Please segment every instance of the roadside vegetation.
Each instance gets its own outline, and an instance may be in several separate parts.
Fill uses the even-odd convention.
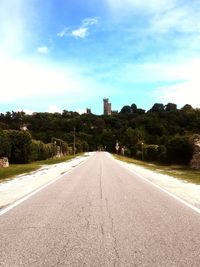
[[[200,168],[200,155],[198,150],[200,142],[200,109],[194,108],[188,104],[179,109],[175,103],[169,103],[166,105],[160,103],[156,103],[147,111],[137,107],[135,104],[123,106],[120,112],[114,112],[110,115],[79,114],[71,111],[63,110],[62,114],[58,113],[36,112],[31,115],[22,112],[8,112],[0,114],[0,157],[7,157],[10,164],[24,164],[56,157],[59,155],[72,155],[74,152],[74,139],[75,141],[75,153],[100,150],[105,150],[115,154],[117,146],[118,154],[123,154],[128,157],[166,165],[181,165],[188,166],[193,162],[193,168]]]
[[[156,172],[159,173],[168,175],[185,181],[194,183],[200,185],[200,171],[191,169],[189,166],[185,165],[168,165],[160,164],[153,162],[148,162],[135,159],[115,154],[114,155],[115,158],[124,162],[129,163],[135,164],[143,167]]]
[[[84,154],[79,153],[81,154],[76,154],[74,158],[74,155],[69,155],[62,157],[53,159],[49,159],[40,161],[36,161],[31,163],[25,164],[12,164],[7,168],[0,168],[0,181],[6,179],[11,178],[17,175],[28,173],[38,170],[41,166],[46,165],[50,165],[59,163],[67,161]]]

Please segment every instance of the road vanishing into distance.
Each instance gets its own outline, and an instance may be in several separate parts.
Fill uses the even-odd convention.
[[[97,152],[64,176],[5,213],[0,216],[0,266],[16,267],[23,266],[46,266],[50,267],[57,266],[153,266],[188,266],[200,266],[200,214],[175,199],[129,171],[115,160],[108,153]]]

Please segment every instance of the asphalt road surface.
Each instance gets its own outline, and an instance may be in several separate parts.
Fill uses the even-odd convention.
[[[191,209],[125,169],[107,154],[102,152],[98,152],[65,176],[29,198],[0,217],[0,266],[18,267],[23,266],[115,266],[190,266],[200,266],[200,215]]]

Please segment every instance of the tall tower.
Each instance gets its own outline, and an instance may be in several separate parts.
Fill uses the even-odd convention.
[[[109,103],[109,99],[108,98],[104,98],[103,101],[103,107],[104,115],[111,115],[111,103]]]
[[[86,109],[86,114],[91,114],[91,109],[89,108]]]

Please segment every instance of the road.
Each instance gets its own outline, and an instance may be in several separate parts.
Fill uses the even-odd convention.
[[[0,266],[18,267],[23,266],[102,266],[187,266],[200,266],[200,215],[191,209],[127,170],[105,153],[98,152],[66,175],[7,212],[0,217]]]

